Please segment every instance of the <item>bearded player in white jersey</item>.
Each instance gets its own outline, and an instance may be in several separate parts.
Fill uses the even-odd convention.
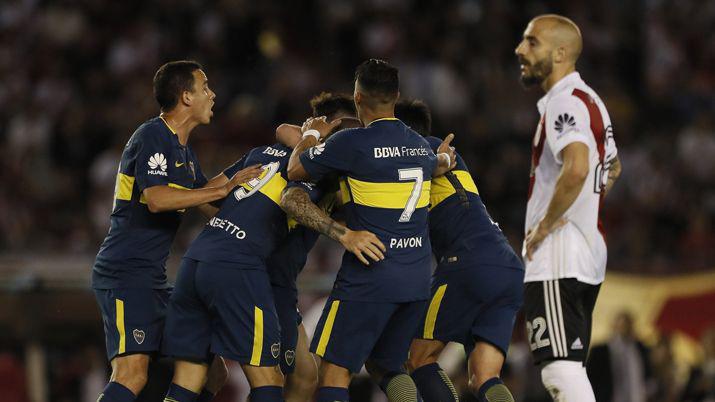
[[[593,308],[605,273],[607,254],[605,238],[600,216],[603,198],[613,185],[621,170],[609,116],[604,104],[595,92],[582,80],[574,67],[583,47],[580,30],[570,19],[556,15],[543,15],[535,18],[529,23],[515,52],[521,66],[521,80],[525,86],[540,86],[545,93],[538,103],[538,109],[541,117],[532,144],[532,164],[525,227],[526,236],[523,253],[525,258],[525,312],[528,336],[535,362],[541,369],[542,382],[555,401],[574,402],[596,401],[584,366],[590,341]]]

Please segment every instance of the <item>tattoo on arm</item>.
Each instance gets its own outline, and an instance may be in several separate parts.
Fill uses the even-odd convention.
[[[311,201],[309,195],[303,190],[295,186],[284,191],[281,200],[281,205],[285,212],[293,217],[296,221],[305,226],[329,237],[337,241],[346,233],[347,228],[335,221],[324,211]]]

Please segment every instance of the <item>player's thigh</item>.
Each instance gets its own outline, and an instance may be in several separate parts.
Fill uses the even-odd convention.
[[[586,356],[587,348],[587,342],[590,337],[590,312],[585,312],[582,303],[583,290],[578,281],[570,279],[565,279],[526,283],[524,308],[527,330],[527,335],[535,362],[539,364],[553,360],[570,360],[583,362]]]
[[[166,324],[164,331],[164,341],[162,345],[162,354],[178,359],[198,363],[209,363],[213,357],[210,353],[211,331],[211,319],[209,311],[196,290],[196,277],[198,270],[199,262],[195,260],[184,258],[179,269],[175,286],[169,302]]]
[[[259,266],[252,269],[239,269],[235,265],[227,266],[201,262],[197,271],[196,284],[197,290],[204,304],[208,306],[211,317],[211,339],[210,352],[236,361],[243,365],[266,367],[278,366],[280,352],[280,326],[274,303],[271,286],[265,268]]]
[[[242,364],[241,366],[252,389],[253,388],[268,386],[278,386],[282,387],[284,384],[284,377],[278,365],[272,366],[256,366],[248,364]]]
[[[156,354],[160,349],[163,329],[165,321],[169,293],[168,289],[132,288],[120,288],[116,289],[94,289],[95,295],[101,312],[105,334],[106,349],[108,361],[125,355],[140,354]]]
[[[370,361],[386,371],[402,371],[404,365],[407,361],[411,344],[417,329],[420,318],[423,317],[426,301],[415,301],[417,302],[400,303],[388,320],[369,357]]]
[[[297,290],[284,287],[272,286],[276,310],[278,317],[281,330],[280,334],[281,340],[280,342],[281,350],[280,362],[281,370],[285,375],[292,374],[296,369],[296,361],[297,345],[299,336],[298,325],[300,318],[297,309]]]
[[[328,362],[346,369],[352,373],[359,372],[362,366],[370,355],[382,334],[384,329],[399,306],[395,303],[366,302],[358,301],[340,300],[330,297],[326,303],[312,340],[310,350],[322,359],[320,371],[323,372],[323,365]],[[410,344],[407,340],[407,349]],[[414,322],[420,317],[416,316]],[[414,332],[414,326],[410,338]]]

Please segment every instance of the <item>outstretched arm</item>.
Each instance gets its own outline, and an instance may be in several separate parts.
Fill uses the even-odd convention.
[[[299,187],[291,187],[284,190],[281,200],[281,205],[285,212],[293,217],[296,221],[305,226],[340,242],[346,249],[354,254],[364,265],[370,265],[364,254],[374,261],[379,261],[384,259],[385,246],[374,234],[367,231],[353,231],[335,221],[320,208],[310,200],[308,193]]]
[[[296,146],[301,140],[302,135],[300,126],[288,124],[284,123],[277,127],[276,132],[276,140],[280,143],[290,148],[295,148]]]
[[[457,164],[454,147],[451,146],[451,142],[454,138],[454,134],[450,133],[443,141],[440,145],[437,150],[438,163],[433,172],[432,177],[438,177],[443,175],[453,169]]]
[[[619,159],[617,155],[611,165],[608,171],[608,179],[604,191],[604,197],[608,194],[616,181],[619,177],[622,171],[622,166]]]

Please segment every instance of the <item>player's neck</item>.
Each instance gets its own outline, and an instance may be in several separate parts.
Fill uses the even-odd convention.
[[[565,77],[575,71],[575,65],[569,65],[562,68],[558,68],[555,66],[553,72],[547,78],[542,81],[541,86],[544,93],[548,93],[550,89]]]
[[[394,108],[390,110],[385,109],[383,110],[363,110],[360,116],[362,123],[366,127],[371,123],[375,121],[380,119],[391,118],[395,118],[394,112]]]
[[[169,127],[178,137],[180,144],[185,145],[187,144],[191,131],[199,124],[190,114],[180,111],[173,111],[169,112],[162,112],[160,115]]]

